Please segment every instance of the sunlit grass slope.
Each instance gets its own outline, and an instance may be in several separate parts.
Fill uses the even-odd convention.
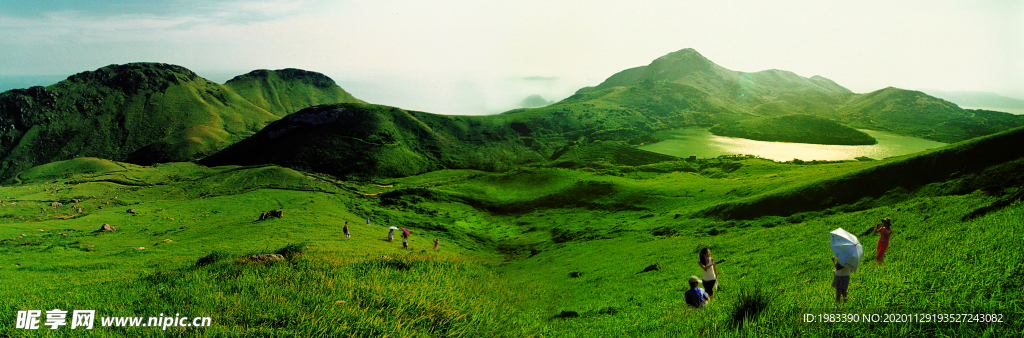
[[[82,72],[51,86],[14,90],[0,94],[0,153],[0,178],[6,179],[32,166],[79,157],[97,157],[143,164],[198,159],[251,135],[270,122],[307,105],[358,101],[320,74],[294,70],[266,71],[249,74],[233,84],[243,91],[235,92],[232,88],[211,82],[180,66],[152,63],[133,63],[103,67],[95,71]],[[264,100],[260,95],[273,96],[273,100]]]

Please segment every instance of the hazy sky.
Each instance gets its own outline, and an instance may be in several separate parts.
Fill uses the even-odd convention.
[[[595,85],[618,71],[647,64],[666,53],[692,47],[715,63],[732,70],[753,72],[768,69],[785,69],[806,77],[820,74],[856,92],[868,92],[890,86],[913,89],[989,91],[1024,99],[1024,0],[710,1],[524,1],[328,1],[306,0],[252,1],[171,0],[158,5],[124,0],[92,1],[7,0],[0,2],[0,75],[68,75],[113,64],[144,61],[178,64],[218,82],[255,69],[298,68],[325,73],[357,97],[375,103],[445,114],[493,113],[515,107],[521,99],[534,92],[550,100],[564,98],[582,86]]]

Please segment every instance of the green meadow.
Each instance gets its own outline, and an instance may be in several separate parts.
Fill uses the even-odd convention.
[[[518,337],[839,336],[1014,336],[1023,334],[1024,251],[1020,250],[1024,213],[1020,155],[990,144],[1014,144],[1023,132],[1019,129],[926,152],[878,161],[780,163],[752,157],[723,157],[632,166],[602,162],[535,162],[504,171],[443,170],[383,181],[354,181],[272,165],[207,167],[187,162],[143,166],[92,158],[77,158],[27,169],[0,190],[0,307],[0,335],[18,337],[81,336],[83,329],[15,330],[16,313],[23,310],[97,310],[96,326],[87,334],[99,337],[200,336]],[[861,267],[852,277],[849,303],[835,305],[828,233],[838,227],[858,235],[865,251]],[[697,252],[707,246],[721,263],[719,291],[706,309],[689,309],[683,298],[689,276],[698,275]],[[212,318],[210,327],[102,327],[98,317],[158,315]],[[876,236],[869,231],[883,216],[893,218],[895,231],[884,265],[874,264]],[[947,323],[944,314],[994,314],[1001,323]],[[390,225],[412,230],[409,250],[385,239]],[[933,316],[930,323],[881,322],[894,313]],[[841,314],[858,315],[858,322],[821,322]],[[282,260],[256,261],[251,255],[282,254]],[[283,210],[283,217],[258,220],[262,212]],[[115,232],[95,232],[105,223],[117,228]],[[860,322],[864,315],[879,315],[878,322]],[[347,220],[352,239],[341,232]]]

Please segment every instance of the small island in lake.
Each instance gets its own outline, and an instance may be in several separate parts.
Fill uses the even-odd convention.
[[[826,118],[803,114],[794,114],[774,117],[735,121],[729,123],[717,125],[711,128],[710,132],[716,135],[764,141],[836,145],[870,145],[877,144],[877,140],[864,132],[848,127]]]

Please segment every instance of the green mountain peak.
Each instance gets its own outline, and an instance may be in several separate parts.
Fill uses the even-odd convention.
[[[294,69],[253,72],[222,85],[210,81],[181,66],[159,63],[130,63],[121,65],[111,65],[73,75],[51,86],[12,90],[0,94],[0,178],[9,178],[23,170],[36,165],[79,157],[96,157],[142,164],[158,162],[187,161],[198,159],[251,135],[267,124],[299,109],[318,104],[350,102],[360,102],[322,74]]]

